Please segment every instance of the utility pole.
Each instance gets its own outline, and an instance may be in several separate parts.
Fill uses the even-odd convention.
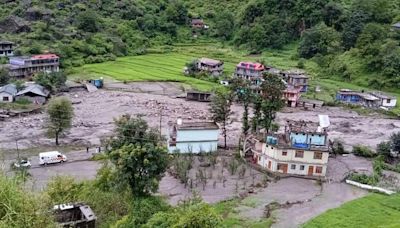
[[[162,114],[163,116],[162,109],[162,105],[161,107],[160,103],[158,103],[159,105],[159,113],[160,111],[159,116],[160,116],[159,123],[159,128],[160,140],[162,136]]]
[[[20,159],[19,152],[18,143],[18,139],[14,140],[16,141],[16,145],[17,155],[18,161]]]

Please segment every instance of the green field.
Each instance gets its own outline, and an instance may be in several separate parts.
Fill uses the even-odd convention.
[[[262,55],[254,56],[247,56],[245,51],[236,50],[219,43],[201,43],[186,45],[182,44],[154,49],[150,49],[148,54],[144,55],[118,58],[117,60],[98,64],[90,64],[74,69],[71,78],[87,79],[94,77],[108,77],[116,80],[129,82],[134,81],[164,81],[181,82],[187,84],[196,89],[208,91],[213,89],[219,85],[210,81],[200,80],[182,75],[185,64],[197,58],[204,57],[218,59],[224,61],[225,75],[229,77],[234,71],[235,65],[241,61],[253,61],[264,60],[266,64],[284,69],[288,69],[296,66],[297,61],[289,59],[293,54],[293,47],[289,46],[285,49],[279,51],[273,50],[264,52]]]
[[[372,194],[362,198],[344,204],[338,208],[330,210],[306,223],[303,227],[307,228],[332,227],[339,227],[343,228],[347,227],[351,228],[356,227],[400,227],[400,195],[387,196],[379,194]]]

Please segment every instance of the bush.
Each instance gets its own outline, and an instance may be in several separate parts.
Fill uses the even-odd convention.
[[[343,144],[343,142],[339,140],[334,140],[332,147],[332,152],[335,154],[345,154],[348,152],[346,151],[345,150]]]
[[[367,147],[360,145],[356,145],[358,146],[354,146],[352,152],[354,155],[364,157],[371,158],[376,156],[376,153],[375,153]]]
[[[379,176],[374,174],[370,176],[365,174],[364,174],[353,173],[349,175],[347,179],[363,184],[372,185],[376,185],[379,181]]]

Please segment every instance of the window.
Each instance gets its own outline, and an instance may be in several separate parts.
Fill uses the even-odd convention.
[[[9,97],[8,96],[4,96],[3,99],[3,101],[9,101]]]
[[[319,174],[321,174],[323,169],[323,167],[317,166],[315,172]]]
[[[294,164],[292,164],[291,167],[292,170],[295,170],[296,169],[296,165]]]
[[[314,152],[314,159],[322,159],[322,152]]]
[[[304,156],[304,151],[296,151],[295,153],[295,157],[298,158],[303,158]]]
[[[0,54],[3,54],[3,51],[0,51]]]
[[[287,156],[287,151],[283,151],[282,154],[282,156]]]
[[[386,102],[387,103],[391,103],[391,99],[387,99]]]
[[[305,168],[305,166],[304,165],[300,165],[300,170],[304,170]]]

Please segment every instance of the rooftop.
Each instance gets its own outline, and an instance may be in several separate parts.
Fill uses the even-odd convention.
[[[324,152],[328,152],[328,146],[326,145],[313,145],[302,143],[291,143],[289,139],[283,134],[280,134],[272,136],[277,139],[275,143],[268,142],[268,139],[266,143],[273,146],[284,149],[293,149],[308,150]]]
[[[246,62],[241,62],[236,66],[239,68],[253,69],[256,70],[263,70],[265,69],[264,65],[260,64],[262,63]]]
[[[400,29],[400,22],[396,23],[391,26],[398,29]]]
[[[321,133],[323,132],[318,132],[318,128],[319,124],[314,122],[308,121],[309,122],[303,121],[297,121],[287,120],[287,125],[290,131],[296,133],[296,132],[307,133]]]
[[[374,101],[379,100],[379,98],[373,95],[367,93],[355,91],[350,90],[346,89],[341,89],[338,93],[346,95],[357,95],[361,97],[366,100],[369,100]]]
[[[51,59],[58,58],[60,57],[55,54],[39,54],[41,55],[24,56],[18,56],[10,57],[10,59],[23,60],[34,60],[47,59]]]
[[[177,125],[178,130],[217,130],[219,129],[218,125],[214,122],[186,122],[179,125]]]
[[[31,84],[33,85],[29,85],[24,89],[16,94],[17,96],[22,95],[29,93],[32,93],[40,96],[47,97],[49,96],[49,91],[46,90],[43,86],[36,84]]]
[[[0,93],[4,92],[9,94],[13,96],[15,96],[17,94],[17,90],[16,85],[12,84],[8,84],[2,87],[0,87]]]
[[[15,44],[13,42],[9,41],[1,41],[0,39],[0,44],[7,44],[5,45],[9,44],[7,45],[11,44]]]
[[[206,58],[200,58],[199,61],[200,62],[204,64],[213,66],[222,64],[223,62],[219,60],[217,60]]]
[[[193,24],[204,23],[203,19],[192,19],[191,22]]]
[[[391,95],[386,94],[381,92],[371,92],[372,95],[379,98],[384,99],[396,99],[396,97]]]

